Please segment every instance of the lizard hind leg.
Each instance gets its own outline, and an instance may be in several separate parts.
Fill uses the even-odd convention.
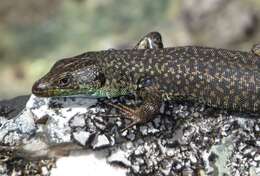
[[[253,45],[252,49],[251,47],[251,52],[259,57],[260,57],[260,43],[258,44]]]
[[[137,45],[133,48],[136,49],[159,49],[163,48],[163,44],[161,34],[158,32],[151,32],[147,34],[136,44]]]

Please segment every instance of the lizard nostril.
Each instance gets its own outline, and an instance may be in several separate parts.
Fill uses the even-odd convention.
[[[47,86],[47,85],[38,81],[36,82],[35,82],[32,88],[32,93],[39,96],[43,94],[42,93],[46,90]]]

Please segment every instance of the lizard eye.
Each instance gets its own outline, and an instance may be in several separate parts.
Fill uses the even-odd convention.
[[[59,80],[59,84],[62,88],[63,87],[67,86],[70,82],[70,78],[69,77],[65,77]]]

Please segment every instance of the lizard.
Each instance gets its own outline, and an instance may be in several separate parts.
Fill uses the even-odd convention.
[[[94,51],[86,52],[76,56],[62,59],[56,62],[47,74],[33,84],[32,93],[40,97],[68,96],[82,94],[92,97],[99,98],[103,97],[110,98],[127,95],[131,93],[141,98],[144,102],[138,108],[134,109],[121,105],[111,105],[127,113],[125,117],[133,121],[127,128],[140,123],[144,123],[152,119],[159,111],[162,102],[166,100],[189,100],[201,102],[209,106],[238,111],[247,112],[260,113],[260,44],[255,44],[249,52],[243,51],[223,49],[201,46],[184,46],[163,48],[162,38],[159,32],[152,32],[144,36],[133,49],[108,50]]]

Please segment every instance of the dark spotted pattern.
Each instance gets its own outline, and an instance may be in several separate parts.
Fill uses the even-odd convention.
[[[115,83],[119,80],[124,80],[129,81],[124,84],[135,84],[142,77],[152,77],[157,81],[160,86],[160,90],[164,99],[193,99],[205,102],[209,105],[237,110],[248,111],[260,111],[259,87],[260,85],[260,58],[247,52],[233,51],[222,49],[217,49],[202,47],[189,47],[184,47],[168,48],[157,50],[129,50],[115,51],[109,54],[103,67],[118,70],[106,73],[111,75],[111,81]]]
[[[172,100],[177,99],[189,99],[203,102],[212,106],[225,108],[234,110],[254,112],[260,112],[260,101],[259,97],[260,77],[260,57],[253,53],[204,47],[190,46],[181,47],[158,49],[152,49],[112,50],[85,53],[73,58],[59,61],[50,72],[43,78],[47,82],[61,74],[73,73],[77,70],[83,69],[90,65],[97,68],[105,77],[106,81],[104,86],[113,89],[122,89],[132,92],[136,91],[137,84],[140,79],[144,77],[153,78],[159,87],[162,100],[168,99]],[[74,81],[78,84],[77,80]]]

